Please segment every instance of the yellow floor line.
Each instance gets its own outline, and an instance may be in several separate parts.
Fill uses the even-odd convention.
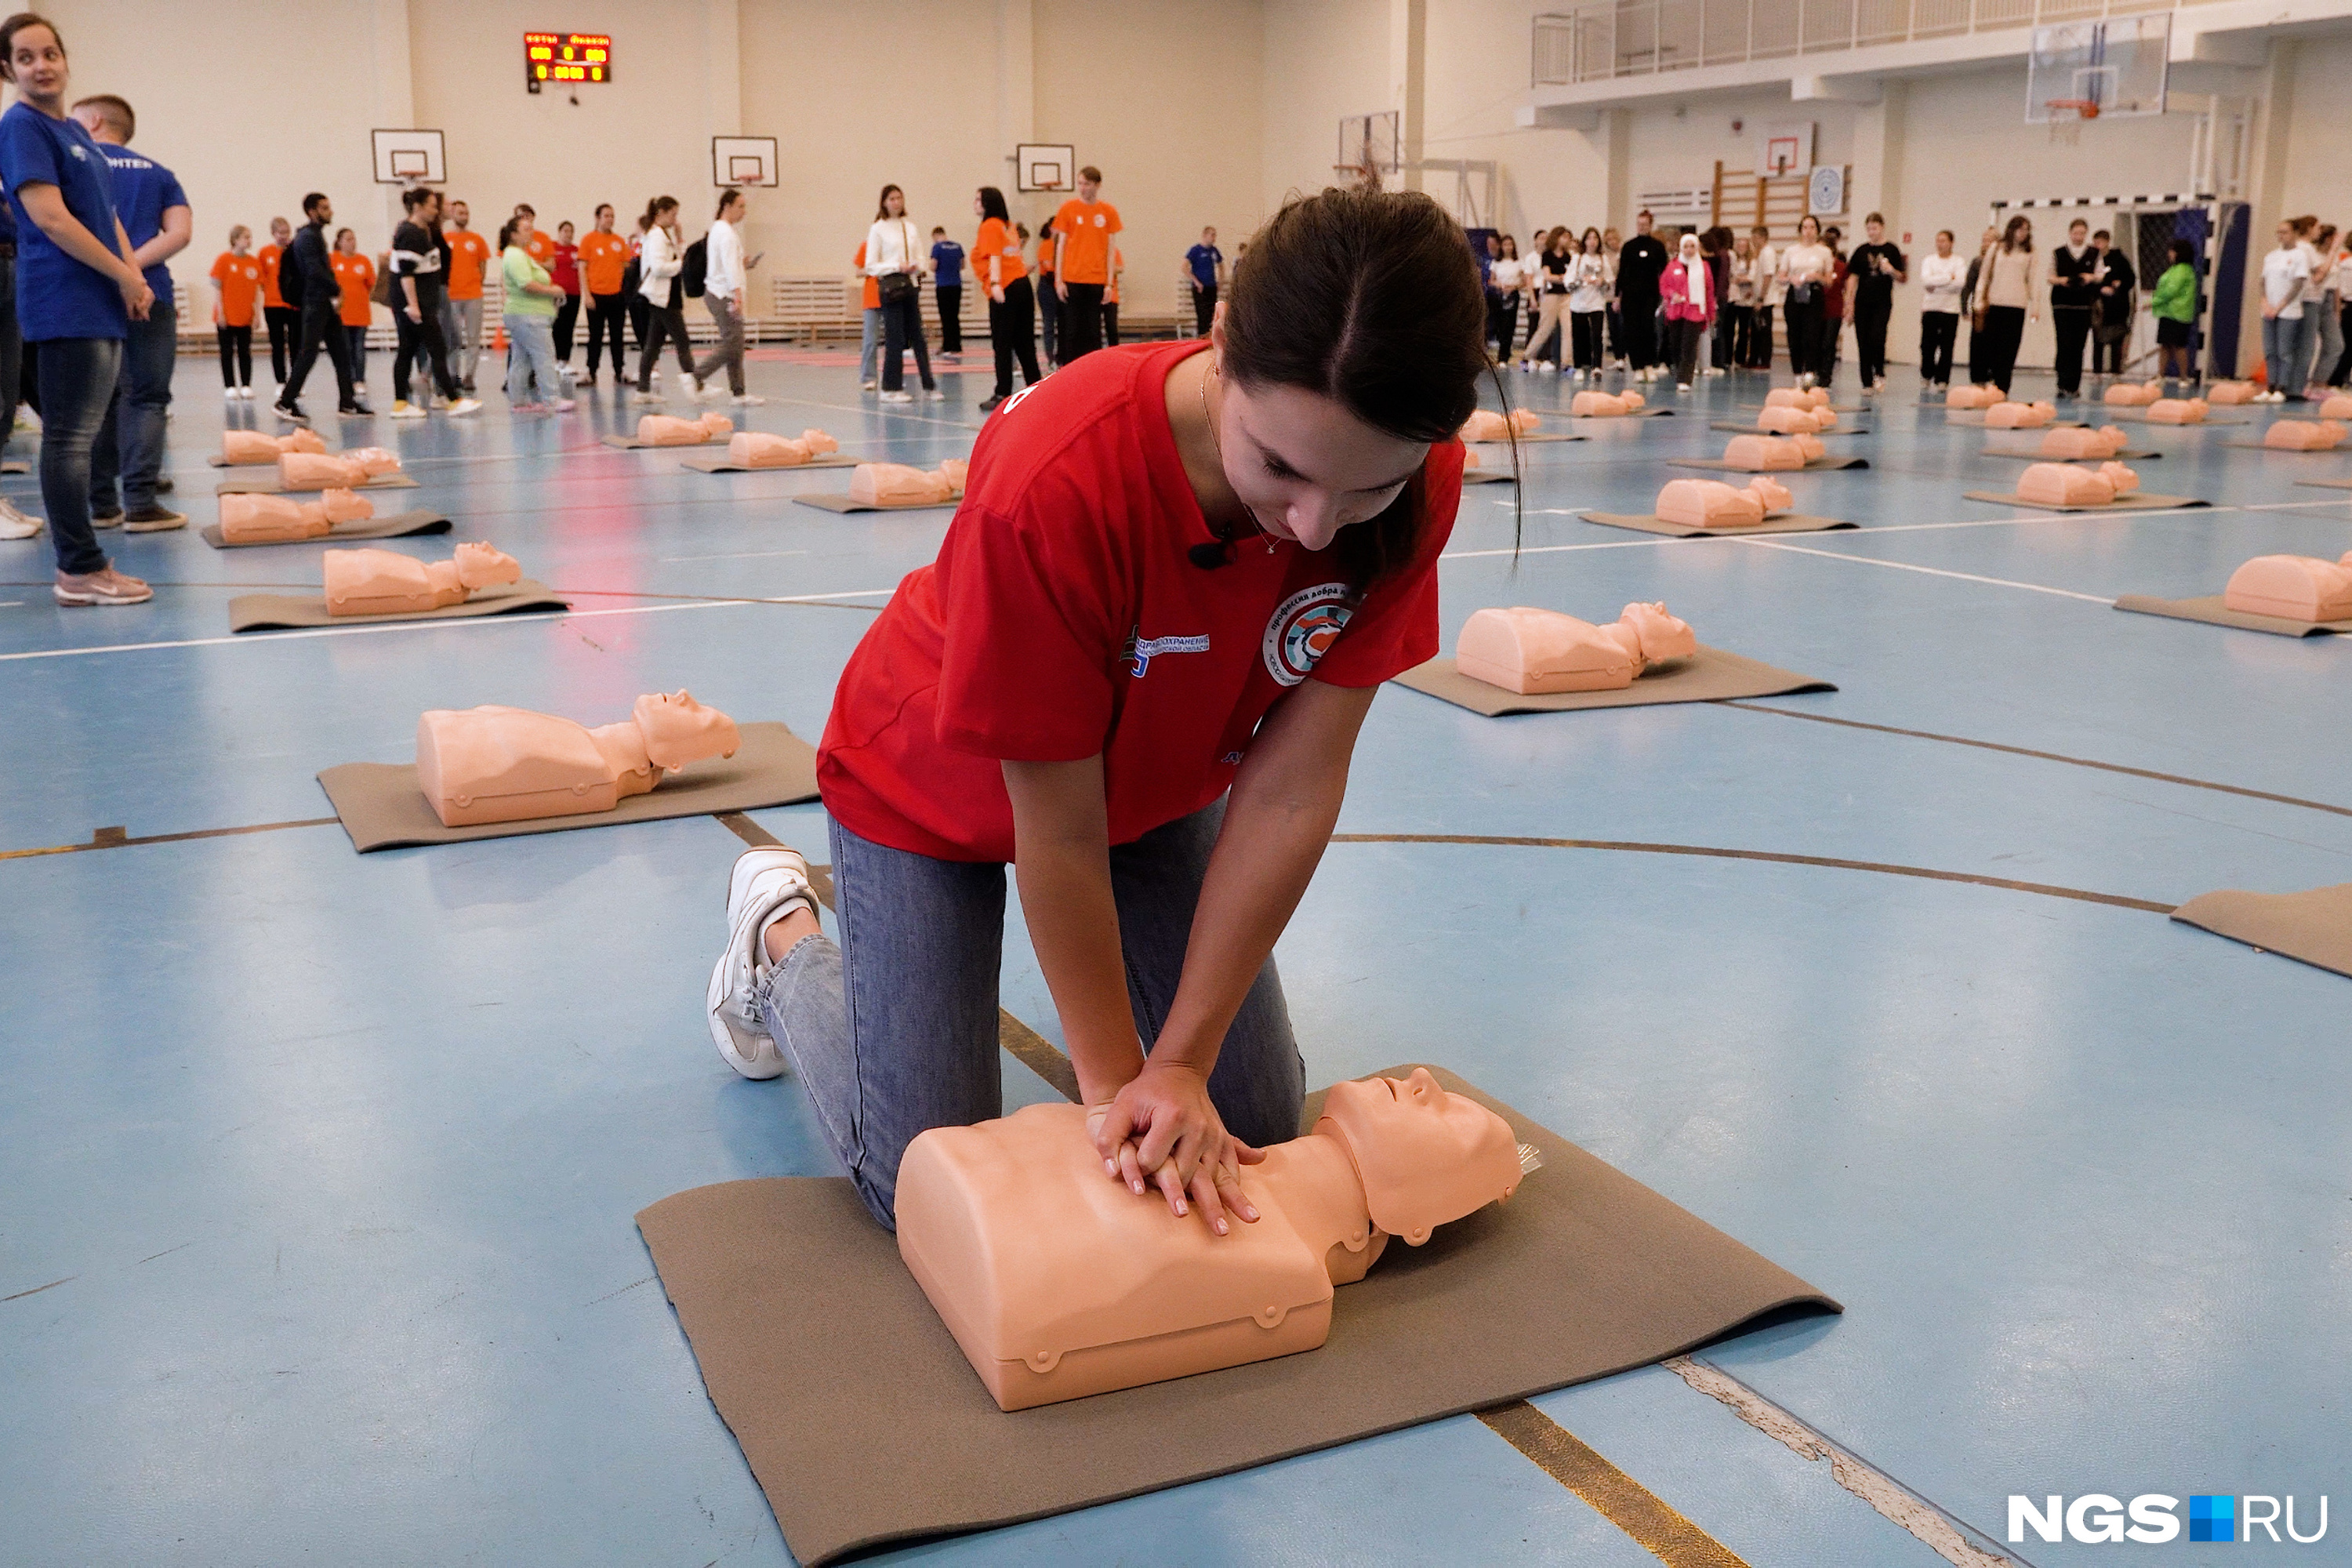
[[[1568,1488],[1670,1568],[1748,1568],[1747,1563],[1580,1440],[1525,1401],[1478,1413],[1478,1419],[1559,1483]]]

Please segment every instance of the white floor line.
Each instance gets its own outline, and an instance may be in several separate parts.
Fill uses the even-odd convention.
[[[776,597],[742,597],[543,614],[530,614],[450,620],[428,620],[225,636],[218,637],[167,640],[0,654],[0,662],[179,648],[228,646],[261,647],[289,640],[435,629],[490,628],[591,618],[723,608],[749,605],[813,604],[891,595],[896,588]]]
[[[2011,587],[2110,606],[2116,602],[2111,597],[1905,563],[1847,555],[1838,552],[1783,543],[1770,539],[1745,538],[1737,542],[1757,547],[1811,555],[1888,569],[1900,570],[1987,584]]]
[[[730,560],[778,558],[807,555],[812,552],[806,550],[787,551],[656,558],[658,563],[676,563]]]
[[[2024,1561],[1987,1552],[1975,1545],[1951,1516],[1727,1373],[1688,1356],[1676,1356],[1663,1363],[1693,1389],[1718,1400],[1750,1426],[1779,1441],[1807,1461],[1828,1458],[1835,1481],[1885,1518],[1910,1533],[1956,1568],[2008,1568]]]

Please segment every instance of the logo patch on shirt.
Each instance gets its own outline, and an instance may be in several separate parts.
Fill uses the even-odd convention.
[[[1205,653],[1211,649],[1209,636],[1174,636],[1146,639],[1140,637],[1139,629],[1131,633],[1122,650],[1122,657],[1129,661],[1129,673],[1135,679],[1146,676],[1152,658],[1162,654],[1189,653]]]
[[[1349,592],[1345,584],[1330,583],[1298,590],[1277,606],[1267,626],[1263,643],[1263,657],[1268,673],[1281,685],[1293,688],[1305,680],[1352,617],[1353,609],[1344,603]]]

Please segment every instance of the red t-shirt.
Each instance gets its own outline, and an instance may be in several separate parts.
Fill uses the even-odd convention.
[[[1247,537],[1217,570],[1195,565],[1187,551],[1213,540],[1184,474],[1165,410],[1164,381],[1179,361],[1208,345],[1201,339],[1127,346],[1092,354],[1010,400],[985,425],[971,458],[968,488],[934,563],[911,573],[853,654],[841,679],[818,758],[824,804],[852,832],[889,847],[954,861],[1011,861],[1015,844],[1000,760],[1072,761],[1104,754],[1110,843],[1124,843],[1211,804],[1226,790],[1263,717],[1282,696],[1309,676],[1340,687],[1370,688],[1434,656],[1439,649],[1437,563],[1459,506],[1463,448],[1454,441],[1434,447],[1412,489],[1423,522],[1415,560],[1349,607],[1349,587],[1329,554]]]

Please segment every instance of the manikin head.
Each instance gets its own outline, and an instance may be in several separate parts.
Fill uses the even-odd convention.
[[[1366,585],[1410,558],[1420,522],[1407,489],[1433,444],[1448,440],[1476,406],[1478,376],[1486,370],[1483,289],[1455,221],[1421,193],[1329,191],[1286,205],[1256,235],[1212,325],[1213,360],[1203,395],[1224,480],[1264,532],[1318,551],[1336,545],[1338,563],[1354,584]]]
[[[648,759],[671,773],[705,757],[733,754],[741,742],[739,731],[728,714],[697,702],[685,689],[673,693],[641,695],[633,706],[633,718],[644,737]]]
[[[1337,1084],[1328,1092],[1315,1131],[1337,1136],[1345,1143],[1366,1194],[1370,1218],[1381,1229],[1418,1247],[1435,1228],[1514,1192],[1523,1173],[1516,1140],[1507,1122],[1474,1100],[1444,1090],[1426,1068],[1416,1068],[1403,1079],[1379,1078]]]
[[[1097,198],[1102,178],[1100,171],[1096,167],[1089,165],[1081,168],[1077,173],[1076,188],[1081,201],[1090,204],[1094,203]]]
[[[458,581],[469,590],[521,580],[520,563],[512,557],[485,542],[465,542],[455,546],[454,557]]]

